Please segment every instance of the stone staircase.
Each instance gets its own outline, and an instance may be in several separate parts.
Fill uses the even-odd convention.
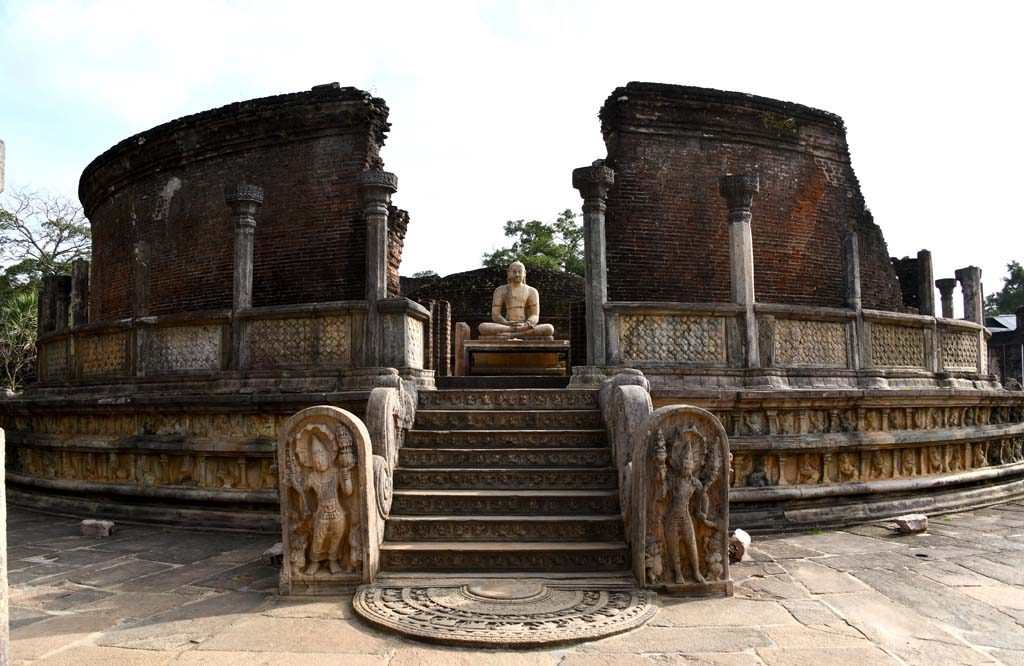
[[[616,476],[597,401],[597,391],[554,389],[458,389],[421,392],[415,425],[407,435],[394,476],[394,496],[381,553],[383,572],[457,572],[470,574],[508,572],[559,573],[620,573],[629,570],[629,555],[623,537]]]

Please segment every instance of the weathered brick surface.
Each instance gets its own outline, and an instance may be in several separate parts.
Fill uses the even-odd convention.
[[[478,324],[489,320],[494,288],[507,282],[507,270],[502,268],[482,268],[471,271],[453,274],[417,285],[415,289],[403,295],[420,302],[428,300],[449,301],[451,308],[451,322],[468,322],[475,338]],[[555,337],[561,339],[569,339],[569,311],[571,303],[583,300],[585,288],[583,278],[573,274],[554,270],[530,269],[527,275],[527,283],[539,290],[541,310],[540,321],[556,326]]]
[[[754,200],[752,226],[757,300],[763,302],[842,307],[843,301],[841,242],[847,231],[857,231],[860,241],[863,306],[891,310],[901,310],[901,297],[882,234],[867,211],[851,164],[842,120],[838,116],[799,105],[742,94],[660,84],[632,83],[613,92],[601,110],[602,129],[608,151],[607,165],[616,170],[616,181],[609,196],[606,228],[609,298],[614,301],[724,302],[730,300],[727,210],[717,188],[720,175],[753,171],[760,176],[760,193]]]
[[[254,306],[263,306],[362,298],[364,293],[365,231],[355,188],[355,176],[361,169],[382,167],[379,151],[389,127],[385,102],[355,88],[327,88],[242,102],[169,122],[119,143],[88,165],[80,182],[80,196],[93,230],[93,277],[91,285],[91,322],[131,316],[134,282],[143,280],[150,315],[231,307],[233,230],[223,192],[224,186],[243,182],[262,186],[266,200],[257,215],[254,257]],[[133,259],[132,248],[138,241],[149,244],[149,264],[144,271]],[[400,244],[408,216],[400,216],[390,238]],[[388,255],[396,276],[401,247]]]

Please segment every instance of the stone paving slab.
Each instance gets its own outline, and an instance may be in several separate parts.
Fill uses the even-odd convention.
[[[371,628],[352,614],[350,597],[277,597],[276,571],[260,558],[276,538],[122,525],[107,539],[82,537],[76,520],[12,510],[9,516],[12,657],[15,664],[125,666],[321,666],[479,666],[662,666],[705,664],[724,666],[998,664],[1024,666],[1024,504],[1020,502],[931,519],[929,533],[899,537],[888,524],[862,525],[843,530],[755,537],[752,560],[733,566],[736,596],[730,599],[662,599],[662,609],[645,627],[607,639],[549,650],[510,651],[442,647],[418,643]]]

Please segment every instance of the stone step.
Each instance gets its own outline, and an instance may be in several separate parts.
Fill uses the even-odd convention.
[[[480,410],[524,409],[541,410],[578,409],[598,409],[598,392],[593,390],[524,389],[475,389],[471,390],[448,390],[420,391],[418,405],[420,409],[457,409]]]
[[[515,514],[536,516],[574,514],[618,514],[620,510],[618,491],[614,489],[584,490],[497,490],[397,489],[393,494],[392,515],[427,515],[431,516],[452,515],[508,515]]]
[[[404,448],[597,448],[607,446],[606,431],[602,428],[592,429],[558,430],[517,429],[431,430],[412,429],[406,433]]]
[[[500,467],[484,468],[436,468],[422,469],[398,467],[393,474],[394,488],[409,489],[580,489],[617,489],[617,472],[612,468],[539,467],[530,469]]]
[[[460,516],[414,516],[396,515],[393,511],[386,522],[385,539],[389,541],[411,542],[416,541],[485,541],[489,542],[532,541],[620,541],[624,539],[622,518],[618,515],[507,516],[468,515]]]
[[[570,377],[566,376],[521,376],[461,376],[437,377],[435,381],[438,389],[529,389],[533,388],[556,389],[565,389],[569,383]]]
[[[587,542],[386,542],[381,547],[381,568],[385,571],[474,571],[478,572],[523,571],[537,572],[554,571],[584,571],[588,572],[629,570],[630,565],[628,547],[623,543]]]
[[[506,449],[486,448],[481,449],[459,448],[403,448],[400,453],[400,464],[404,467],[414,468],[435,467],[528,467],[532,466],[581,467],[606,467],[611,465],[611,450],[607,447],[601,448],[510,448]]]
[[[565,410],[473,410],[457,409],[447,410],[419,409],[416,414],[414,428],[419,429],[547,429],[591,429],[603,427],[601,412],[595,409]]]

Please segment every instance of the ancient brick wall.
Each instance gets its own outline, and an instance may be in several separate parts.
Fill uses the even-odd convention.
[[[103,321],[143,314],[154,315],[231,307],[234,231],[223,190],[226,185],[248,183],[263,187],[265,200],[255,219],[253,305],[266,306],[364,298],[365,231],[354,179],[360,170],[382,167],[379,151],[388,128],[385,102],[353,88],[319,87],[311,91],[242,102],[173,121],[119,143],[87,167],[80,182],[80,196],[94,233],[90,321]],[[140,242],[147,247],[148,266],[133,257],[133,249]],[[390,236],[401,244],[407,215]],[[396,277],[401,248],[389,255]]]
[[[473,337],[477,338],[477,325],[489,320],[494,288],[507,282],[507,270],[502,268],[481,268],[432,280],[410,292],[401,295],[422,302],[428,300],[449,301],[451,308],[451,322],[467,322],[471,328]],[[527,284],[537,288],[540,296],[541,322],[550,323],[556,327],[555,337],[559,339],[569,339],[569,324],[570,306],[574,302],[583,300],[585,287],[583,278],[573,274],[554,270],[532,269],[527,272]]]
[[[728,302],[730,297],[727,209],[717,187],[721,174],[751,172],[760,176],[760,191],[752,207],[756,295],[759,302],[840,307],[844,304],[841,242],[848,231],[859,233],[864,307],[899,311],[903,304],[882,234],[868,213],[850,162],[843,123],[840,117],[799,105],[735,93],[660,84],[632,83],[613,92],[601,110],[602,129],[608,151],[607,165],[616,170],[616,181],[609,196],[606,226],[609,296],[612,301]]]

